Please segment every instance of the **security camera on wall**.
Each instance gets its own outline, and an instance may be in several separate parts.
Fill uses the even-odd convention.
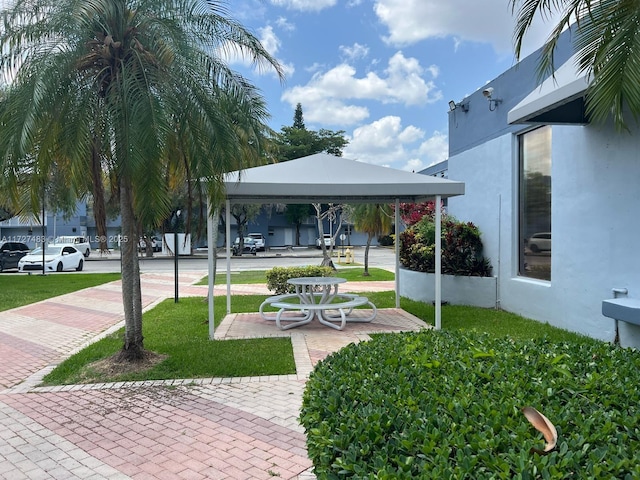
[[[494,89],[491,87],[487,87],[489,88],[485,88],[482,92],[485,97],[490,98],[492,97],[493,91]]]
[[[498,98],[493,98],[493,94],[494,90],[493,87],[486,87],[482,92],[483,96],[488,100],[489,106],[489,110],[494,112],[497,107],[502,101],[502,99]]]

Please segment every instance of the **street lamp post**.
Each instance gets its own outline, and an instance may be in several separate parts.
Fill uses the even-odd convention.
[[[178,257],[179,253],[178,242],[178,234],[177,232],[181,210],[178,209],[175,213],[174,226],[174,275],[175,283],[174,302],[179,303],[178,283],[179,279],[178,274]]]

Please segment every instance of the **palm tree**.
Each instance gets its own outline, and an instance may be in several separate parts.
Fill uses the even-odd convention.
[[[168,179],[183,171],[187,179],[202,179],[205,195],[213,201],[219,201],[224,172],[241,168],[248,157],[259,157],[267,113],[262,97],[247,79],[227,67],[222,55],[234,52],[248,57],[257,66],[273,68],[282,79],[281,66],[243,26],[228,17],[222,2],[199,0],[18,0],[3,13],[4,27],[0,35],[0,68],[13,79],[0,106],[0,172],[4,189],[15,204],[30,198],[29,207],[37,212],[38,192],[55,161],[66,166],[68,188],[74,189],[90,174],[97,149],[108,162],[101,165],[117,183],[122,227],[122,287],[125,318],[125,338],[120,360],[144,359],[140,274],[136,250],[140,225],[158,225],[170,212],[170,191]]]
[[[365,250],[364,261],[364,276],[369,276],[368,265],[368,255],[372,239],[376,236],[387,234],[391,231],[392,219],[392,212],[389,205],[381,204],[359,204],[353,208],[353,219],[355,229],[362,231],[368,234],[367,242]]]
[[[628,127],[625,118],[630,112],[636,121],[640,113],[640,82],[638,82],[640,59],[640,4],[634,0],[511,0],[512,10],[518,13],[514,35],[517,54],[519,58],[524,38],[534,18],[539,15],[547,16],[558,12],[559,18],[549,39],[544,45],[539,66],[540,77],[547,77],[554,72],[554,50],[561,34],[567,27],[571,27],[574,45],[577,55],[576,60],[579,71],[589,73],[592,80],[586,96],[587,115],[594,121],[602,123],[612,116],[615,124],[620,130]]]

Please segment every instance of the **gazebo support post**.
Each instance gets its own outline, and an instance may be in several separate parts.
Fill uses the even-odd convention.
[[[400,307],[400,246],[400,238],[399,231],[400,225],[399,221],[400,213],[400,203],[399,198],[395,198],[395,213],[394,217],[395,239],[394,243],[395,255],[395,306],[398,310]]]
[[[209,199],[207,197],[207,240],[208,250],[207,254],[208,264],[208,292],[207,296],[208,304],[209,332],[210,341],[214,339],[215,327],[214,304],[214,285],[215,267],[214,260],[216,253],[216,245],[214,245],[214,223],[212,207]]]
[[[231,278],[230,274],[231,262],[231,229],[230,224],[231,212],[231,204],[229,199],[227,199],[225,205],[225,216],[226,238],[226,272],[227,294],[227,315],[231,313],[231,284],[230,282]]]
[[[435,199],[435,279],[435,329],[440,331],[441,325],[441,271],[442,267],[441,256],[441,196],[436,194]]]

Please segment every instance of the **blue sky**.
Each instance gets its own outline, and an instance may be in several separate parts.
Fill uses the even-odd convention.
[[[262,91],[271,114],[270,126],[277,131],[292,124],[296,104],[301,103],[307,129],[343,130],[350,143],[344,150],[344,157],[400,169],[417,171],[448,157],[448,102],[461,100],[515,64],[512,40],[514,21],[508,0],[231,0],[228,5],[230,15],[252,31],[285,68],[287,80],[282,85],[272,71],[253,71],[239,59],[230,60],[232,67],[245,75]],[[540,46],[553,26],[541,21],[533,26],[525,46],[525,55]]]

